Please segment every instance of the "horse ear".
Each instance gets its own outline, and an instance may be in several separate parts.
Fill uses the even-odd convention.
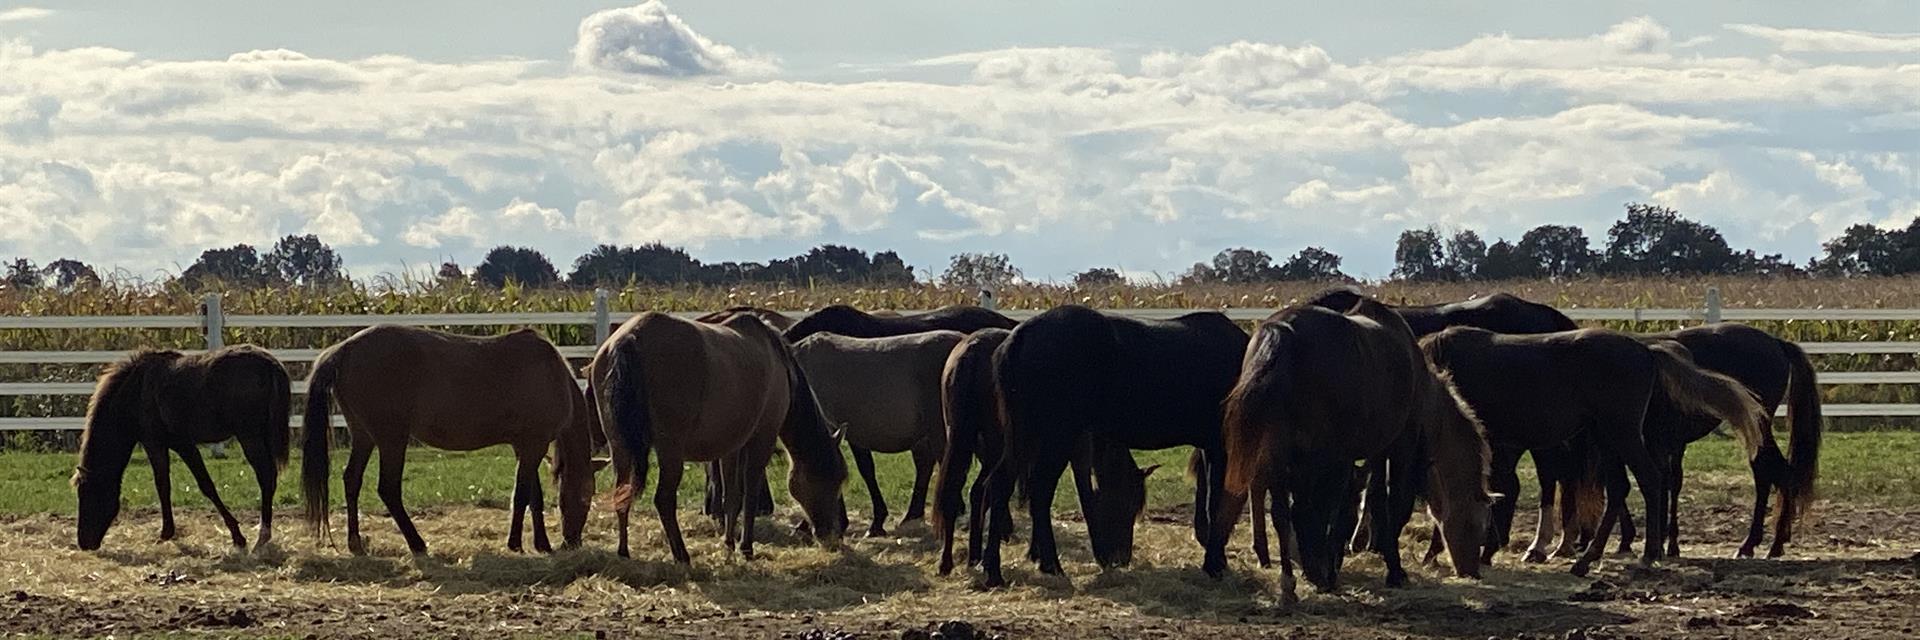
[[[1159,464],[1153,464],[1138,471],[1140,478],[1144,480],[1152,475],[1152,473],[1162,466]]]
[[[593,470],[596,473],[610,465],[612,461],[611,458],[605,457],[596,457],[591,459],[590,463]]]

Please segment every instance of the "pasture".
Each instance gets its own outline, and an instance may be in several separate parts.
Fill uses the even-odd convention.
[[[650,508],[635,509],[633,560],[612,555],[612,516],[596,509],[584,549],[551,555],[512,555],[504,549],[512,460],[501,447],[462,455],[417,449],[411,453],[406,496],[433,554],[414,560],[373,496],[363,496],[372,555],[355,559],[341,548],[318,548],[294,520],[297,492],[283,481],[277,548],[256,556],[229,551],[217,521],[183,473],[174,475],[183,539],[161,544],[149,473],[138,457],[126,476],[127,509],[97,555],[73,549],[72,454],[9,452],[0,461],[0,571],[8,577],[0,633],[32,637],[173,635],[320,638],[377,636],[398,626],[433,637],[743,636],[817,638],[996,637],[1625,637],[1910,637],[1920,593],[1920,468],[1920,434],[1905,432],[1830,433],[1821,478],[1823,499],[1783,560],[1727,560],[1744,526],[1750,479],[1733,441],[1713,436],[1690,449],[1683,515],[1685,554],[1645,573],[1610,555],[1590,580],[1566,575],[1566,561],[1522,566],[1516,553],[1529,541],[1534,487],[1526,481],[1515,542],[1480,583],[1444,577],[1441,569],[1410,564],[1415,579],[1407,589],[1382,589],[1380,563],[1371,556],[1351,558],[1337,593],[1302,592],[1305,601],[1289,610],[1276,603],[1274,574],[1251,564],[1244,522],[1231,549],[1231,574],[1219,583],[1205,577],[1186,521],[1193,487],[1182,475],[1186,449],[1137,454],[1141,464],[1164,465],[1150,480],[1150,507],[1132,567],[1102,572],[1091,562],[1068,483],[1062,483],[1060,528],[1067,578],[1041,576],[1020,558],[1024,535],[1010,546],[1008,590],[984,594],[972,588],[973,574],[934,575],[935,544],[924,524],[898,528],[884,538],[853,537],[840,552],[813,547],[790,532],[793,509],[782,495],[778,514],[760,524],[768,539],[752,563],[725,556],[715,524],[698,514],[697,467],[679,497],[694,563],[690,571],[671,563]],[[219,488],[244,522],[252,515],[252,481],[241,462],[212,460]],[[903,504],[912,475],[907,455],[878,457],[888,502]],[[865,489],[855,480],[846,491],[856,532],[864,521]],[[1404,544],[1423,549],[1428,527],[1418,517]]]

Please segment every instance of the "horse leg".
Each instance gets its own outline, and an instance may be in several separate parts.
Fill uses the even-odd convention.
[[[366,543],[360,532],[360,522],[359,499],[364,479],[364,473],[374,449],[368,438],[352,436],[349,457],[342,475],[345,507],[347,515],[347,536],[350,552],[356,555],[364,555],[366,551]]]
[[[530,445],[517,452],[518,464],[514,497],[514,512],[507,547],[514,552],[521,552],[523,514],[531,510],[535,551],[550,553],[552,548],[547,534],[544,517],[544,489],[538,474],[545,453],[539,445]]]
[[[1662,530],[1667,518],[1665,513],[1668,497],[1662,469],[1655,461],[1655,457],[1646,448],[1629,443],[1622,447],[1621,458],[1633,475],[1642,496],[1645,510],[1645,543],[1640,564],[1644,567],[1649,567],[1660,559],[1664,550],[1660,543],[1664,535]]]
[[[942,451],[934,447],[940,442],[930,437],[924,439],[912,451],[913,461],[915,469],[915,480],[910,496],[910,501],[901,523],[923,519],[931,478],[939,463]]]
[[[1625,501],[1624,492],[1614,490],[1612,483],[1609,483],[1606,499],[1606,506],[1598,527],[1595,531],[1594,536],[1581,555],[1575,562],[1570,570],[1573,575],[1583,577],[1587,575],[1591,567],[1604,553],[1606,539],[1611,536],[1614,527],[1624,510]]]
[[[741,486],[745,494],[742,501],[744,505],[743,522],[740,544],[740,551],[744,560],[752,560],[754,556],[755,534],[755,520],[760,513],[757,506],[764,497],[768,481],[767,467],[773,448],[770,442],[763,452],[757,452],[743,454],[745,461],[742,474],[744,481]]]
[[[1489,529],[1480,561],[1483,566],[1491,566],[1495,554],[1507,545],[1517,501],[1519,482],[1516,469],[1520,452],[1516,449],[1501,447],[1494,449],[1489,470],[1491,491],[1501,496],[1492,502]]]
[[[1284,606],[1298,603],[1297,588],[1294,572],[1294,560],[1296,539],[1291,520],[1288,491],[1284,482],[1274,481],[1266,493],[1271,501],[1269,511],[1277,542],[1279,557],[1281,598]]]
[[[683,460],[676,456],[668,455],[666,449],[659,449],[659,458],[658,484],[654,494],[654,505],[674,559],[682,565],[690,565],[690,557],[686,549],[683,536],[677,521],[677,494],[685,465]]]
[[[427,546],[403,504],[403,479],[407,441],[398,437],[378,443],[379,455],[379,474],[376,487],[377,493],[406,541],[411,553],[416,556],[424,556],[427,552]]]
[[[1270,568],[1272,564],[1268,536],[1268,527],[1265,502],[1267,498],[1267,489],[1256,484],[1249,497],[1251,513],[1252,535],[1252,547],[1260,568]]]
[[[1366,477],[1364,488],[1359,504],[1359,522],[1351,533],[1349,550],[1354,553],[1360,553],[1373,549],[1375,538],[1375,518],[1379,510],[1387,507],[1387,487],[1388,481],[1384,458],[1377,461],[1369,461],[1362,472]]]
[[[633,500],[644,494],[648,474],[647,465],[649,451],[628,452],[624,447],[611,447],[611,464],[615,470],[617,493],[618,497],[615,501],[617,544],[617,555],[623,558],[630,558],[629,539],[629,522]]]
[[[218,495],[217,487],[206,468],[197,447],[188,441],[175,449],[194,477],[201,492],[215,507],[230,532],[234,546],[243,550],[247,548],[247,541],[240,529],[238,521]]]
[[[724,494],[723,484],[720,476],[722,472],[717,461],[710,461],[702,464],[706,494],[703,503],[702,514],[719,520],[723,513],[722,501]]]
[[[1567,460],[1556,452],[1543,448],[1530,451],[1535,467],[1539,490],[1538,515],[1534,537],[1523,559],[1524,563],[1543,563],[1547,557],[1547,549],[1557,536],[1560,522],[1557,516],[1557,500],[1573,501],[1573,495],[1558,495],[1565,490],[1570,490],[1572,485],[1571,470],[1567,468]]]
[[[989,489],[989,475],[997,461],[980,456],[981,464],[969,491],[970,503],[966,511],[968,522],[968,538],[967,561],[968,567],[975,567],[979,565],[990,509],[987,497]],[[943,560],[943,566],[948,566],[947,561]]]
[[[157,498],[161,509],[162,521],[160,541],[171,541],[177,536],[177,530],[172,507],[169,451],[157,441],[142,442],[152,470]]]
[[[1029,514],[1033,533],[1029,544],[1030,556],[1036,563],[1037,568],[1043,573],[1051,575],[1063,575],[1051,518],[1051,509],[1060,475],[1064,473],[1069,462],[1068,454],[1056,449],[1039,451],[1029,479]]]
[[[257,552],[268,547],[272,539],[273,501],[277,488],[279,466],[264,440],[258,437],[244,437],[239,440],[244,456],[255,474],[260,493],[260,519],[256,534],[254,548]]]
[[[1422,558],[1422,564],[1432,565],[1445,548],[1442,523],[1434,514],[1430,506],[1427,512],[1432,523],[1432,533],[1428,547]]]
[[[988,476],[989,480],[987,499],[989,529],[985,537],[980,562],[984,575],[982,586],[989,589],[1005,586],[1005,580],[1002,570],[1001,547],[1012,531],[1011,505],[1016,482],[1028,474],[1031,466],[1031,438],[1022,438],[1018,446],[1006,448]]]
[[[1383,503],[1373,513],[1374,532],[1373,549],[1382,556],[1387,568],[1386,584],[1390,587],[1403,586],[1407,578],[1400,554],[1399,536],[1412,516],[1418,478],[1414,463],[1415,453],[1408,444],[1400,446],[1394,457],[1387,459],[1385,465],[1375,465],[1375,474],[1384,469],[1387,475],[1385,490],[1376,502]]]
[[[1666,479],[1670,486],[1667,492],[1666,557],[1680,557],[1678,509],[1683,478],[1683,459],[1685,450],[1683,445],[1675,450],[1668,458],[1669,463],[1666,470]]]
[[[877,478],[871,451],[861,447],[849,445],[857,467],[867,487],[872,506],[872,521],[867,533],[868,537],[878,537],[886,535],[884,523],[888,517],[888,513]]]
[[[1737,558],[1751,558],[1764,538],[1765,526],[1769,500],[1774,484],[1772,475],[1767,468],[1764,455],[1749,462],[1754,482],[1755,496],[1749,529],[1746,537],[1736,554]],[[1779,516],[1776,516],[1777,528]]]
[[[729,554],[737,550],[741,541],[740,531],[741,517],[745,507],[745,492],[742,485],[745,481],[743,471],[743,451],[737,451],[731,455],[723,457],[719,462],[719,468],[722,492],[721,499],[723,542]]]

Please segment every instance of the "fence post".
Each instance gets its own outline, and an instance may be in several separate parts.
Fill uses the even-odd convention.
[[[1705,312],[1705,322],[1710,324],[1722,322],[1722,304],[1721,293],[1717,286],[1709,286],[1706,291]]]
[[[603,344],[609,338],[611,330],[608,303],[609,296],[608,291],[603,288],[596,288],[594,292],[593,310],[594,314],[594,333],[596,346]]]
[[[224,316],[221,296],[217,293],[209,293],[204,296],[201,308],[205,346],[209,352],[224,348]],[[218,459],[227,458],[225,440],[208,445],[208,452],[211,457]]]

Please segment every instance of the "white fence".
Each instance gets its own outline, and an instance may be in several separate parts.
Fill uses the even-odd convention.
[[[596,291],[592,312],[555,312],[456,314],[323,315],[225,315],[218,295],[207,295],[199,315],[16,317],[0,318],[0,330],[99,329],[201,329],[208,349],[224,347],[225,327],[362,327],[381,323],[428,326],[592,325],[597,343],[609,336],[613,321],[606,291]],[[1575,321],[1920,321],[1920,309],[1721,309],[1718,290],[1710,288],[1700,309],[1563,309]],[[0,351],[0,364],[105,364],[126,356],[124,351]],[[1809,354],[1920,354],[1920,342],[1812,342],[1799,345]],[[1819,383],[1833,385],[1876,384],[1920,384],[1920,371],[1826,372],[1819,374]],[[95,382],[0,382],[0,396],[53,395],[91,395]],[[1831,417],[1920,417],[1920,404],[1826,404],[1824,414]],[[76,430],[84,426],[82,417],[0,417],[0,431],[47,430]],[[310,362],[319,355],[319,348],[274,348],[272,353],[285,362]],[[1140,318],[1169,318],[1194,311],[1190,309],[1121,309],[1110,311]],[[1233,320],[1256,321],[1267,317],[1273,310],[1261,308],[1221,309]],[[594,346],[562,346],[560,352],[570,358],[590,357]],[[1020,321],[1037,314],[1038,310],[1003,310],[1004,314]],[[306,383],[297,380],[292,391],[304,394]],[[699,313],[678,313],[681,317],[694,318]]]

